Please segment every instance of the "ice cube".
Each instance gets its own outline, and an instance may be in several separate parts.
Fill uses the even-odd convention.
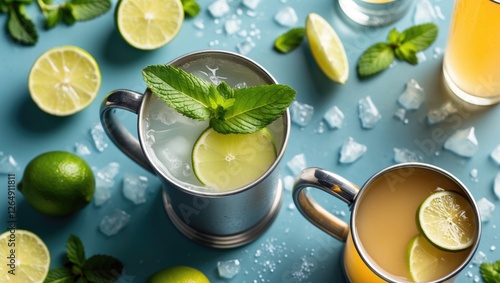
[[[226,34],[230,35],[234,34],[240,30],[241,26],[241,20],[236,18],[237,19],[229,19],[224,23],[224,27]]]
[[[298,175],[301,171],[307,167],[307,164],[305,155],[302,153],[300,154],[298,154],[293,157],[287,162],[287,166],[290,170],[294,176]]]
[[[240,54],[245,55],[249,54],[255,47],[255,42],[254,42],[251,40],[245,40],[245,41],[238,43],[236,46],[237,49]]]
[[[443,121],[451,115],[457,112],[458,110],[454,105],[454,104],[448,101],[438,108],[429,110],[427,117],[428,123],[432,125]]]
[[[239,273],[240,269],[240,263],[238,259],[233,259],[235,260],[220,261],[217,263],[217,267],[218,271],[220,277],[228,279],[232,278]]]
[[[369,129],[374,128],[381,118],[381,116],[377,108],[373,102],[370,96],[366,96],[358,101],[359,118],[360,118],[362,125],[363,128]]]
[[[146,193],[148,185],[148,181],[147,177],[131,173],[127,173],[124,175],[123,186],[123,193],[126,198],[136,204],[146,203]]]
[[[358,159],[367,151],[367,147],[365,145],[358,143],[351,137],[349,137],[343,144],[340,151],[340,157],[339,162],[342,163],[346,164],[348,163],[352,163]]]
[[[119,163],[115,162],[110,162],[109,164],[102,168],[95,171],[96,183],[96,187],[100,187],[109,188],[113,187],[115,183],[115,177],[118,175],[120,167]]]
[[[298,19],[298,17],[295,10],[290,6],[285,6],[278,10],[274,17],[275,21],[279,24],[285,27],[289,27],[293,26],[297,23]]]
[[[331,129],[340,129],[342,125],[345,118],[344,114],[338,107],[334,105],[327,110],[324,115],[323,118]]]
[[[219,18],[229,13],[230,12],[230,8],[226,0],[216,0],[209,5],[208,8],[209,13],[215,18]]]
[[[4,154],[1,150],[0,153],[0,174],[9,174],[14,173],[20,169],[20,168],[17,162],[12,155],[10,155]]]
[[[106,203],[111,197],[111,192],[110,188],[102,186],[96,186],[93,198],[95,206],[99,207]]]
[[[475,255],[473,260],[472,263],[479,266],[480,265],[485,262],[487,262],[487,257],[485,253],[481,251],[478,251],[476,255]]]
[[[100,124],[96,124],[91,128],[90,133],[95,145],[96,149],[100,152],[104,151],[108,146],[108,143],[106,134],[101,124],[99,123]]]
[[[482,198],[476,202],[480,213],[480,217],[482,222],[487,222],[491,220],[493,215],[493,212],[495,208],[495,205],[487,199],[486,198]]]
[[[425,99],[425,93],[423,89],[415,79],[411,79],[407,82],[405,91],[399,96],[398,100],[399,104],[403,106],[407,110],[414,110],[419,108]]]
[[[292,176],[288,175],[284,177],[283,178],[283,185],[285,190],[290,191],[291,191],[295,180],[293,179],[296,179]]]
[[[250,9],[255,10],[261,1],[262,0],[243,0],[242,3],[244,6]]]
[[[84,143],[76,142],[75,145],[75,153],[81,156],[83,156],[90,155],[92,152],[89,147],[85,144]]]
[[[312,119],[314,112],[314,107],[310,105],[296,101],[293,101],[290,108],[291,112],[291,116],[292,122],[293,122],[300,126],[304,127],[308,125]]]
[[[102,218],[99,225],[99,229],[104,235],[111,236],[115,235],[123,229],[127,225],[129,221],[131,216],[123,210],[119,209],[115,209],[112,213],[107,215]]]
[[[422,1],[418,1],[416,5],[414,14],[413,19],[414,24],[417,25],[425,23],[433,22],[436,18],[437,16],[433,6],[432,5],[429,0],[420,0]]]
[[[470,127],[462,130],[458,130],[454,133],[446,140],[444,144],[444,148],[457,154],[464,157],[471,157],[477,152],[478,148],[478,142],[475,135],[475,127]]]
[[[493,188],[494,193],[498,200],[499,198],[500,200],[500,172],[498,172],[495,178]]]
[[[394,117],[401,121],[407,121],[406,117],[405,119],[406,114],[406,110],[403,108],[398,108],[394,113]]]
[[[396,163],[413,162],[420,162],[424,159],[421,155],[414,151],[408,150],[410,149],[400,148],[394,148],[394,160]]]
[[[494,162],[498,165],[500,165],[500,143],[499,146],[498,144],[492,152],[491,152],[490,156]]]
[[[196,29],[200,30],[204,30],[205,28],[205,24],[203,19],[202,18],[198,18],[193,21],[193,25]]]
[[[433,57],[434,59],[438,59],[444,54],[444,50],[443,49],[439,47],[435,47],[433,50]]]

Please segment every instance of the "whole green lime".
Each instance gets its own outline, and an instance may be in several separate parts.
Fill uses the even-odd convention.
[[[95,189],[95,179],[92,170],[85,160],[74,154],[62,151],[52,151],[41,154],[30,161],[25,169],[22,179],[18,186],[25,199],[33,208],[41,213],[52,216],[65,216],[77,212],[87,205],[92,199]]]
[[[209,279],[199,270],[191,267],[185,266],[173,266],[175,267],[170,267],[159,271],[155,273],[148,279],[147,283],[210,283]]]

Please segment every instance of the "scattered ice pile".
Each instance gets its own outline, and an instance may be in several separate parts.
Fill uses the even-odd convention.
[[[424,158],[418,153],[405,148],[394,148],[394,160],[396,163],[413,162],[421,162]]]
[[[91,136],[94,142],[96,149],[100,152],[104,151],[108,146],[108,143],[106,134],[101,124],[99,123],[93,126],[90,131]]]
[[[464,157],[471,157],[477,152],[478,148],[478,142],[475,135],[475,131],[474,127],[470,127],[462,130],[458,130],[454,133],[446,140],[444,144],[444,148]]]
[[[491,152],[490,156],[493,161],[498,165],[500,165],[500,143],[499,146],[498,144],[492,152]]]
[[[495,205],[487,199],[486,198],[482,198],[476,202],[480,213],[481,221],[483,222],[487,222],[491,220],[493,215],[493,212],[495,208]]]
[[[17,162],[12,155],[5,154],[4,152],[0,151],[0,174],[7,174],[14,173],[20,169],[19,166]]]
[[[239,53],[243,55],[246,55],[250,53],[256,45],[254,41],[250,40],[244,40],[236,45],[236,47]]]
[[[307,164],[305,155],[302,153],[300,154],[298,154],[293,157],[287,162],[287,166],[294,176],[298,175],[301,171],[307,167]]]
[[[96,187],[94,195],[94,204],[97,206],[101,206],[109,200],[111,196],[111,189],[115,184],[115,179],[119,172],[120,166],[117,162],[112,162],[104,167],[96,170],[94,172],[96,180]]]
[[[235,17],[235,18],[228,19],[224,24],[224,27],[226,34],[230,35],[234,34],[240,30],[241,28],[242,21],[239,19]]]
[[[293,122],[300,126],[304,127],[308,125],[312,119],[314,112],[314,107],[310,105],[296,101],[293,101],[290,108],[292,122]]]
[[[425,99],[425,94],[424,89],[420,86],[416,80],[411,79],[407,82],[405,91],[399,96],[398,100],[399,104],[407,110],[415,110],[419,108]]]
[[[274,18],[277,23],[285,27],[291,27],[295,25],[298,21],[298,17],[295,10],[290,6],[286,6],[280,9],[279,9]]]
[[[324,115],[323,118],[326,122],[330,129],[340,129],[342,125],[345,118],[344,114],[338,107],[334,105],[327,110]]]
[[[370,129],[375,127],[380,120],[381,119],[381,115],[372,100],[370,96],[366,96],[358,101],[358,105],[359,117],[361,121],[362,125],[363,128]]]
[[[427,117],[428,123],[432,125],[443,121],[451,115],[459,111],[458,110],[451,102],[447,102],[438,108],[432,109],[428,111]]]
[[[230,12],[230,8],[226,0],[216,0],[209,5],[208,8],[209,13],[215,18],[219,18],[229,13]]]
[[[99,225],[99,229],[104,235],[111,236],[115,235],[123,229],[128,223],[130,219],[130,215],[124,211],[119,209],[115,209],[112,213],[107,215],[103,217]]]
[[[341,148],[340,153],[340,157],[339,162],[344,164],[348,163],[352,163],[361,157],[367,151],[367,147],[365,145],[358,143],[351,137],[349,137],[344,143]]]
[[[239,273],[240,269],[240,261],[237,259],[233,259],[235,260],[219,261],[217,264],[218,273],[221,278],[231,279],[232,278]]]
[[[136,204],[146,203],[146,194],[148,186],[148,181],[147,177],[132,173],[125,173],[123,181],[123,188],[122,186],[124,197]]]

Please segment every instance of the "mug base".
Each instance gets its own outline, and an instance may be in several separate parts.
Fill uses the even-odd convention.
[[[183,222],[173,209],[168,197],[164,190],[162,194],[164,205],[167,215],[176,228],[184,235],[188,238],[200,244],[210,247],[224,249],[239,247],[247,244],[253,241],[266,231],[275,220],[280,210],[283,197],[283,185],[281,180],[279,180],[274,201],[268,213],[255,225],[239,233],[228,235],[219,235],[209,234],[198,231],[187,225]]]

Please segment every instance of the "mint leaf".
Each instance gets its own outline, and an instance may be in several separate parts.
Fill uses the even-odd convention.
[[[358,62],[358,74],[363,77],[373,75],[389,67],[394,59],[394,52],[392,48],[389,44],[385,43],[377,43],[366,50],[361,56]]]
[[[84,21],[92,19],[97,17],[103,14],[108,11],[111,7],[111,0],[70,0],[66,5],[71,7],[71,11],[72,15],[76,21]]]
[[[229,108],[224,115],[224,120],[214,119],[210,120],[210,125],[213,129],[222,134],[237,133],[242,134],[255,132],[266,126],[273,121],[280,117],[294,99],[295,97],[295,90],[288,86],[282,85],[264,85],[238,89],[234,89],[235,99],[233,107]]]
[[[167,65],[152,65],[142,69],[143,78],[150,90],[171,107],[175,109],[182,114],[188,117],[198,120],[207,120],[211,115],[210,89],[210,84],[202,79],[199,78],[180,69]]]
[[[281,35],[277,38],[276,39],[274,43],[274,46],[276,50],[282,53],[287,53],[297,48],[302,42],[305,36],[306,31],[305,28],[301,27],[299,28],[294,28]]]
[[[190,17],[194,17],[199,14],[199,13],[201,10],[201,8],[198,3],[194,0],[182,0],[181,3],[182,3],[184,12],[186,16]]]
[[[74,264],[80,267],[84,265],[86,259],[84,247],[82,242],[77,236],[71,235],[70,236],[67,241],[66,246],[66,251],[69,261]]]
[[[62,21],[63,15],[61,10],[59,9],[54,9],[56,10],[52,10],[46,13],[46,20],[44,26],[46,29],[50,29],[54,27]]]
[[[120,276],[123,270],[123,264],[117,259],[111,256],[105,255],[95,255],[89,258],[88,258],[83,267],[84,276],[88,281],[98,283],[104,283],[113,282],[117,280]]]
[[[7,29],[11,37],[16,41],[22,44],[33,45],[37,42],[38,38],[38,34],[34,24],[27,14],[25,10],[25,5],[17,3],[13,3],[10,7],[8,20],[7,25]]]
[[[401,35],[394,27],[389,33],[387,38],[387,42],[392,45],[399,45],[400,43],[400,35]]]
[[[396,57],[400,60],[404,60],[413,65],[418,64],[418,58],[415,53],[417,53],[416,48],[412,43],[408,42],[403,44],[395,49],[394,50]]]
[[[44,283],[74,283],[75,281],[74,276],[69,268],[65,267],[62,267],[58,268],[50,269],[47,276],[44,281]]]
[[[495,283],[500,282],[500,260],[497,261],[493,263],[482,263],[480,266],[480,272],[485,283]]]
[[[413,44],[416,52],[421,51],[429,47],[435,40],[438,34],[438,28],[436,24],[432,23],[426,23],[428,24],[423,24],[411,27],[405,30],[401,34],[402,39],[401,42],[402,44],[409,43]]]

